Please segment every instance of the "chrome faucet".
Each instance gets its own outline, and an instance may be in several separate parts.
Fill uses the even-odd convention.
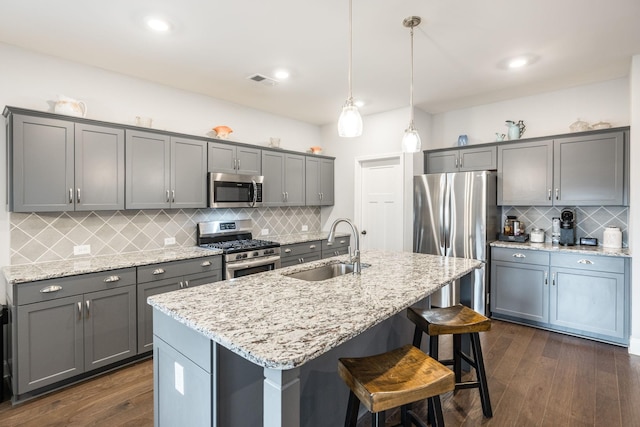
[[[353,274],[360,274],[361,272],[360,252],[359,243],[359,233],[357,228],[351,220],[344,218],[340,218],[335,220],[331,226],[328,238],[328,242],[331,243],[335,240],[335,231],[338,224],[342,222],[345,222],[351,226],[355,249],[352,255],[349,249],[350,262],[354,266]]]

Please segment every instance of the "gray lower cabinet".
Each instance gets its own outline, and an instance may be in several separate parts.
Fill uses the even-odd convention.
[[[238,145],[214,142],[208,142],[208,172],[250,175],[261,175],[261,150],[259,149]]]
[[[126,209],[198,208],[206,207],[207,144],[205,140],[171,137],[165,134],[132,130],[126,131]]]
[[[622,345],[628,345],[629,333],[629,262],[628,258],[565,253],[551,253],[544,251],[492,248],[490,304],[493,318],[517,321],[557,331]]]
[[[152,308],[147,303],[147,298],[150,296],[172,291],[201,285],[218,281],[222,279],[222,273],[221,269],[222,263],[221,256],[217,255],[210,257],[179,261],[175,261],[138,267],[137,304],[138,318],[137,322],[138,334],[138,353],[150,352],[153,348],[153,335]]]
[[[19,114],[9,114],[7,124],[9,195],[9,209],[14,212],[113,210],[124,209],[124,130],[120,128],[92,125],[65,120]]]
[[[119,362],[136,355],[136,272],[134,267],[120,270],[27,283],[14,286],[13,304],[11,308],[15,321],[11,324],[13,347],[12,383],[14,398],[72,377]]]
[[[496,146],[482,146],[484,147],[453,149],[441,151],[425,152],[425,173],[437,173],[458,172],[484,170],[493,170],[497,169],[497,150]]]
[[[281,245],[281,267],[285,267],[318,260],[322,259],[322,241],[318,240],[319,241],[314,241],[285,245]]]
[[[348,254],[350,245],[350,237],[348,236],[346,237],[336,237],[332,243],[329,243],[328,240],[322,240],[321,247],[321,254],[323,259],[335,256]]]
[[[262,172],[265,184],[263,188],[263,206],[305,206],[305,156],[283,152],[279,152],[268,150],[262,150]]]
[[[330,159],[308,156],[305,157],[305,204],[308,206],[328,206],[334,204],[334,160]]]

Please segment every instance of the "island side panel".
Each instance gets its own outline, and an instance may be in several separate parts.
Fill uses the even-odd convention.
[[[295,368],[288,370],[277,370],[268,368],[264,368],[264,410],[263,427],[300,427],[300,401],[301,397],[300,374],[300,368]]]

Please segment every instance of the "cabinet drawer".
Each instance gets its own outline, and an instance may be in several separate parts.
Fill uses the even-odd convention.
[[[350,244],[350,237],[349,236],[345,237],[336,237],[332,243],[330,243],[326,240],[322,240],[322,250],[323,252],[327,251],[331,253],[335,250],[338,250],[342,248],[347,248]]]
[[[138,283],[142,283],[149,282],[191,274],[212,271],[217,269],[221,269],[221,256],[216,255],[214,256],[155,264],[138,267]]]
[[[318,254],[319,257],[322,245],[320,241],[312,241],[309,242],[287,245],[281,247],[281,257],[283,260],[289,258],[298,258],[304,255]]]
[[[281,268],[292,266],[304,263],[320,260],[321,258],[320,253],[314,254],[307,254],[303,256],[295,258],[290,257],[286,259],[281,260]]]
[[[17,294],[15,304],[20,305],[52,300],[64,297],[79,295],[89,292],[110,289],[121,286],[134,285],[136,282],[136,272],[134,267],[109,271],[38,281],[17,285]]]
[[[499,248],[494,247],[492,250],[492,260],[528,264],[534,264],[549,265],[549,253],[545,251],[525,250],[521,249]]]
[[[581,254],[566,254],[552,254],[551,259],[551,265],[555,267],[560,267],[571,268],[590,271],[599,271],[617,273],[625,273],[625,263],[624,258]]]

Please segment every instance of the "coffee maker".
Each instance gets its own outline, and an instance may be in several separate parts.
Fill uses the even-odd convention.
[[[570,208],[566,208],[561,211],[560,221],[561,219],[560,228],[560,235],[559,244],[565,246],[571,246],[575,245],[576,235],[575,210]]]

